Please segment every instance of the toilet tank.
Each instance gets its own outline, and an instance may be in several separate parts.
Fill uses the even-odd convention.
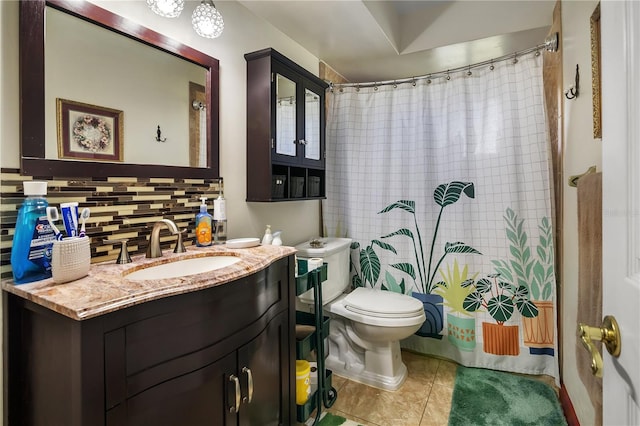
[[[322,238],[317,240],[322,242],[325,246],[317,248],[311,246],[309,241],[296,246],[297,252],[296,254],[299,259],[322,258],[324,263],[327,263],[328,271],[327,280],[322,283],[322,293],[323,305],[333,300],[345,291],[349,285],[349,277],[350,245],[352,240],[348,238]],[[314,300],[312,289],[298,296],[300,301],[307,304],[313,304]]]

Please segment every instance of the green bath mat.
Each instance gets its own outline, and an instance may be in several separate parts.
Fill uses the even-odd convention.
[[[567,424],[557,397],[553,389],[543,382],[517,375],[496,371],[458,366],[457,370],[452,400],[452,406],[449,418],[449,426],[477,426],[488,425],[523,426],[527,425],[536,426],[566,426]]]

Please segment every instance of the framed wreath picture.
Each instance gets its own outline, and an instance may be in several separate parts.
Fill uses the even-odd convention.
[[[58,143],[58,150],[59,158],[68,158],[101,161],[123,161],[123,111],[57,98],[56,102]]]

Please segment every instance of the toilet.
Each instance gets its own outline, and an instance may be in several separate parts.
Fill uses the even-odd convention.
[[[325,238],[314,241],[321,241],[321,248],[308,242],[296,246],[298,259],[322,258],[328,266],[327,280],[322,283],[322,301],[324,314],[330,316],[330,334],[328,338],[328,354],[325,365],[336,374],[366,384],[386,390],[397,390],[406,379],[407,370],[401,358],[399,341],[410,336],[418,330],[425,320],[423,304],[415,298],[405,295],[361,286],[351,291],[349,270],[351,240],[346,238]],[[313,313],[314,299],[312,289],[298,296],[295,309]]]

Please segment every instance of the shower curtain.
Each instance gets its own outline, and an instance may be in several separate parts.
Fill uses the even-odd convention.
[[[330,92],[327,125],[327,198],[323,202],[324,235],[351,237],[351,282],[354,287],[363,286],[410,295],[423,303],[427,320],[416,333],[401,343],[404,348],[454,360],[464,365],[531,374],[548,374],[558,381],[556,299],[549,150],[542,86],[542,57],[534,54],[431,80],[423,79],[403,84],[368,87],[336,87]]]

